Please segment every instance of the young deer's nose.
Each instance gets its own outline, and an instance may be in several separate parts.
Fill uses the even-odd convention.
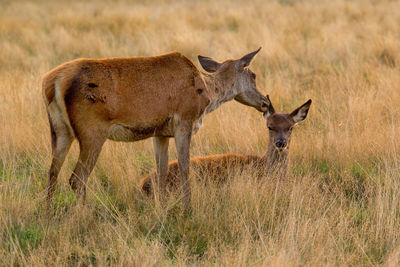
[[[286,147],[287,143],[286,144],[286,140],[282,139],[280,139],[275,143],[276,147],[281,148],[282,148]]]

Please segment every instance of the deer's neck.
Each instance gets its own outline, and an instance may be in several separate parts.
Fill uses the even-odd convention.
[[[206,83],[207,87],[209,91],[210,99],[211,100],[205,111],[205,114],[212,112],[224,103],[234,99],[235,95],[233,91],[232,90],[232,86],[230,85],[226,85],[228,84],[221,79],[220,79],[217,74],[203,74],[204,79]]]
[[[286,150],[280,151],[276,149],[274,145],[270,143],[268,147],[268,150],[266,154],[262,157],[261,158],[265,167],[265,171],[270,172],[280,172],[286,174],[288,164],[288,160],[289,148],[284,149]]]

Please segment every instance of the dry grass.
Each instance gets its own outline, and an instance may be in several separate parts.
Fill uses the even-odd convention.
[[[128,1],[64,1],[18,1],[0,0],[0,265],[228,265],[241,266],[264,265],[400,265],[400,175],[399,171],[400,85],[400,17],[398,1],[263,1],[139,1],[135,3]],[[232,174],[232,181],[221,187],[193,181],[193,213],[189,216],[183,215],[178,196],[171,196],[166,208],[160,209],[138,191],[138,179],[154,166],[151,140],[134,143],[119,143],[107,142],[89,182],[89,201],[86,207],[78,206],[67,182],[77,157],[76,142],[61,172],[54,205],[54,213],[49,221],[44,214],[46,178],[50,162],[50,144],[49,129],[40,90],[40,78],[48,70],[65,61],[79,57],[95,57],[153,55],[174,50],[181,51],[197,64],[196,55],[201,54],[221,60],[240,56],[260,46],[264,47],[251,65],[263,93],[269,93],[278,111],[290,111],[309,98],[314,99],[308,119],[295,131],[291,151],[290,177],[268,177],[263,181],[253,180],[252,170]],[[210,115],[192,142],[192,155],[232,152],[263,154],[266,150],[267,138],[264,121],[259,113],[232,101]],[[170,158],[176,158],[175,148],[171,145]]]

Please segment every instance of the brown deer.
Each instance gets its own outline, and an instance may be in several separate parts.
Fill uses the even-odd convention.
[[[103,145],[107,139],[130,142],[153,137],[156,162],[159,178],[160,191],[164,191],[168,162],[168,139],[174,136],[178,155],[178,162],[184,195],[183,202],[185,210],[190,209],[190,189],[187,182],[190,156],[189,151],[191,137],[200,127],[203,117],[224,103],[234,99],[243,104],[251,106],[263,113],[268,107],[267,99],[258,91],[255,81],[255,74],[247,67],[260,49],[248,54],[237,60],[229,60],[219,63],[208,57],[198,56],[200,64],[208,73],[201,73],[188,58],[177,52],[151,57],[110,58],[102,59],[78,59],[62,64],[46,74],[43,79],[43,94],[50,123],[52,142],[52,161],[49,173],[47,201],[50,208],[59,172],[74,138],[78,139],[80,148],[79,158],[69,182],[76,194],[86,200],[86,182],[96,162]]]
[[[237,168],[243,168],[250,165],[257,169],[263,170],[263,174],[274,172],[286,173],[287,168],[290,140],[293,127],[299,122],[305,120],[312,102],[311,99],[301,106],[289,114],[276,113],[269,99],[269,95],[267,98],[270,103],[267,110],[264,114],[269,134],[269,143],[267,153],[263,156],[235,154],[222,154],[197,157],[190,160],[191,167],[199,177],[207,177],[217,182],[225,180],[228,175],[230,170]],[[177,180],[178,172],[178,165],[177,161],[173,161],[168,164],[167,185],[169,190],[174,190],[180,182]],[[152,190],[152,181],[154,181],[156,176],[156,172],[154,172],[141,180],[141,188],[146,194],[151,194]]]

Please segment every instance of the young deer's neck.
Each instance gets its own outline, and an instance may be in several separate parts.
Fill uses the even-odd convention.
[[[205,111],[205,114],[212,112],[224,103],[234,99],[235,95],[235,94],[231,89],[232,87],[230,83],[228,86],[227,82],[220,78],[218,74],[213,74],[215,73],[210,74],[206,73],[208,74],[202,74],[205,76],[203,76],[207,86],[211,100]]]
[[[280,171],[278,172],[286,173],[288,164],[288,161],[289,147],[288,147],[282,151],[280,151],[271,143],[273,142],[269,142],[268,149],[267,153],[261,158],[265,167],[267,172]]]

